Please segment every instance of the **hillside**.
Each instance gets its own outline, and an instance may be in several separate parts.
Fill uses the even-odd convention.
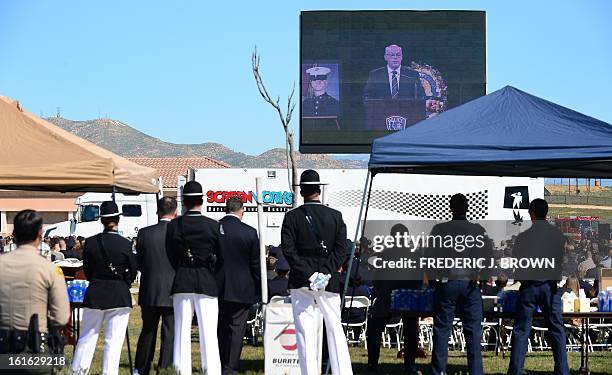
[[[166,142],[141,132],[120,121],[109,119],[100,119],[81,121],[74,121],[59,117],[51,117],[46,120],[76,135],[122,156],[155,157],[190,157],[205,156],[225,162],[234,167],[244,167],[248,168],[263,167],[286,167],[286,156],[284,150],[279,148],[269,150],[259,155],[250,155],[232,150],[222,144],[210,142],[198,144],[177,144]],[[358,160],[337,160],[327,154],[297,154],[297,160],[299,168],[360,168],[366,166],[366,162]]]

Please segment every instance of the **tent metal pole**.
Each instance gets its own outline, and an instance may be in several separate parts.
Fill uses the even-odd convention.
[[[369,169],[366,178],[357,222],[354,239],[349,259],[347,272],[341,296],[341,310],[344,309],[347,290],[352,270],[353,259],[355,255],[356,248],[355,244],[359,238],[360,226],[360,221],[364,206],[364,201],[366,206],[362,234],[365,229],[365,224],[367,217],[368,208],[371,195],[371,189],[374,175],[372,175]],[[330,364],[328,360],[325,372],[326,375],[329,374],[330,368]],[[351,305],[353,299],[351,297]]]
[[[268,303],[268,297],[266,265],[266,250],[265,243],[266,239],[265,236],[263,204],[262,185],[262,177],[256,177],[256,190],[257,216],[259,240],[260,273],[261,281],[261,298],[262,306]]]
[[[368,207],[370,199],[371,193],[371,188],[373,180],[373,176],[370,175],[370,171],[369,170],[366,178],[360,209],[356,227],[355,234],[350,256],[350,260],[351,260],[348,264],[347,275],[344,283],[342,295],[342,306],[344,306],[344,297],[347,293],[349,280],[352,269],[352,260],[355,254],[356,248],[355,244],[359,238],[360,228],[360,221],[364,206],[364,201],[366,207],[362,232],[362,234],[365,229],[365,221],[367,218]]]
[[[112,189],[111,198],[113,202],[115,202],[116,188],[114,184],[112,187]]]

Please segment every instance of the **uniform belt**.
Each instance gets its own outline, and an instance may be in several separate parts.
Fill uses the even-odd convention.
[[[0,354],[39,353],[41,348],[39,344],[44,343],[43,348],[45,347],[48,333],[34,332],[27,330],[5,329],[0,329]]]
[[[302,257],[325,257],[328,255],[319,249],[303,249],[298,251],[299,255]]]
[[[193,262],[193,263],[186,261],[179,263],[179,267],[184,268],[194,268],[192,269],[199,268],[204,268],[208,269],[209,267],[208,265],[199,263],[200,262]]]

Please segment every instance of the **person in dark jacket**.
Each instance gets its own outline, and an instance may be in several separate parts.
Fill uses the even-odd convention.
[[[171,290],[175,272],[167,257],[166,246],[166,235],[168,223],[176,217],[177,201],[172,197],[162,197],[157,203],[157,212],[159,219],[158,224],[139,229],[136,244],[138,267],[141,273],[138,302],[140,306],[143,325],[138,341],[135,363],[135,368],[138,374],[148,374],[155,353],[157,332],[160,318],[162,322],[160,353],[158,365],[158,369],[169,368],[172,364],[174,333],[174,315],[171,296]]]
[[[169,260],[175,270],[175,275],[171,291],[175,318],[175,335],[173,355],[173,363],[181,375],[190,375],[192,370],[191,353],[191,325],[195,309],[198,323],[202,366],[209,375],[220,375],[221,371],[217,334],[218,309],[218,288],[215,274],[222,265],[222,234],[220,224],[216,221],[202,215],[203,193],[201,185],[195,181],[189,181],[183,188],[183,204],[187,209],[184,215],[173,220],[167,225],[166,247]]]
[[[66,247],[66,251],[63,252],[65,257],[65,259],[71,258],[75,258],[81,260],[82,260],[82,251],[79,251],[79,248],[76,248],[76,245],[77,241],[72,237],[67,237],[65,240]]]
[[[482,359],[480,340],[482,327],[483,311],[481,292],[477,282],[479,278],[488,278],[488,270],[484,271],[476,267],[467,266],[463,268],[428,270],[428,276],[434,276],[439,279],[435,286],[434,303],[433,348],[431,366],[433,375],[445,374],[448,361],[448,342],[456,313],[461,317],[466,343],[467,358],[469,373],[476,375],[484,373]],[[481,240],[462,248],[452,245],[457,241],[450,241],[450,245],[440,243],[431,250],[433,257],[442,258],[460,258],[471,259],[485,258],[488,265],[493,255],[492,244],[483,227],[478,224],[469,222],[467,216],[469,206],[467,197],[462,194],[454,194],[450,200],[450,208],[452,212],[452,221],[436,224],[432,229],[431,238],[464,238],[471,236]]]
[[[223,374],[237,374],[249,310],[252,305],[258,301],[261,294],[261,277],[260,270],[259,241],[256,229],[242,222],[244,213],[243,202],[240,198],[232,197],[227,202],[226,211],[227,215],[219,221],[223,230],[223,256],[224,262],[217,275],[217,281],[219,289],[219,314],[218,329],[219,349]]]
[[[367,340],[368,361],[367,372],[371,374],[379,373],[378,365],[382,335],[387,324],[396,321],[391,311],[391,294],[394,289],[407,289],[414,290],[422,288],[422,275],[420,271],[409,274],[403,270],[401,277],[395,270],[385,269],[379,269],[375,274],[373,297],[374,302],[370,310],[368,320],[366,336]],[[402,316],[404,345],[404,374],[419,374],[416,364],[416,359],[418,348],[418,331],[419,327],[418,318],[414,317]],[[391,261],[410,256],[414,260],[418,259],[418,253],[410,253],[401,248],[389,248],[380,253],[379,258]],[[408,228],[402,224],[396,224],[391,228],[390,235],[394,236],[399,235],[409,234]]]
[[[136,258],[132,251],[131,242],[117,232],[120,215],[117,205],[111,201],[101,203],[100,210],[100,217],[104,228],[103,232],[86,240],[83,256],[83,264],[85,274],[90,283],[86,291],[83,303],[82,332],[75,350],[72,365],[72,373],[87,373],[91,364],[100,330],[105,322],[105,339],[103,367],[103,374],[118,374],[121,352],[127,328],[132,302],[130,291],[130,287],[137,273],[137,263]]]
[[[315,303],[321,310],[325,323],[332,373],[347,375],[353,374],[346,340],[340,318],[341,300],[340,296],[341,286],[340,269],[346,253],[346,229],[341,213],[320,203],[321,184],[318,173],[313,170],[306,170],[300,176],[300,193],[304,199],[303,205],[286,213],[281,230],[281,245],[283,253],[291,268],[288,284],[290,291],[294,317],[300,369],[303,375],[318,373],[316,342],[317,323],[314,312]]]
[[[552,348],[554,361],[554,373],[565,375],[570,373],[567,360],[566,343],[566,336],[562,314],[561,294],[556,284],[561,278],[561,266],[550,269],[530,270],[517,271],[514,278],[521,281],[519,292],[515,322],[513,327],[510,365],[507,374],[522,374],[533,317],[537,307],[541,308],[549,334],[549,342]],[[555,258],[555,265],[561,265],[566,239],[559,229],[550,224],[546,220],[548,205],[544,199],[534,199],[529,205],[529,213],[533,223],[531,227],[517,237],[512,255],[517,258],[528,258],[533,256]],[[533,279],[537,272],[538,280]]]
[[[285,258],[281,255],[276,262],[275,271],[277,276],[270,280],[268,280],[268,294],[269,300],[275,296],[289,296],[288,285],[288,276],[290,269],[289,265]]]

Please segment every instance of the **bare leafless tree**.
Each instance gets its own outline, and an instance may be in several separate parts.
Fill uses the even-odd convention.
[[[265,86],[260,73],[260,56],[255,46],[252,56],[252,71],[261,97],[267,102],[276,110],[278,114],[285,133],[286,143],[285,149],[287,156],[287,166],[288,172],[291,177],[291,188],[293,192],[293,207],[297,206],[297,166],[295,161],[294,148],[294,135],[289,126],[296,103],[294,99],[295,87],[295,82],[287,101],[286,112],[283,112],[280,103],[280,95],[274,99],[270,96]]]

